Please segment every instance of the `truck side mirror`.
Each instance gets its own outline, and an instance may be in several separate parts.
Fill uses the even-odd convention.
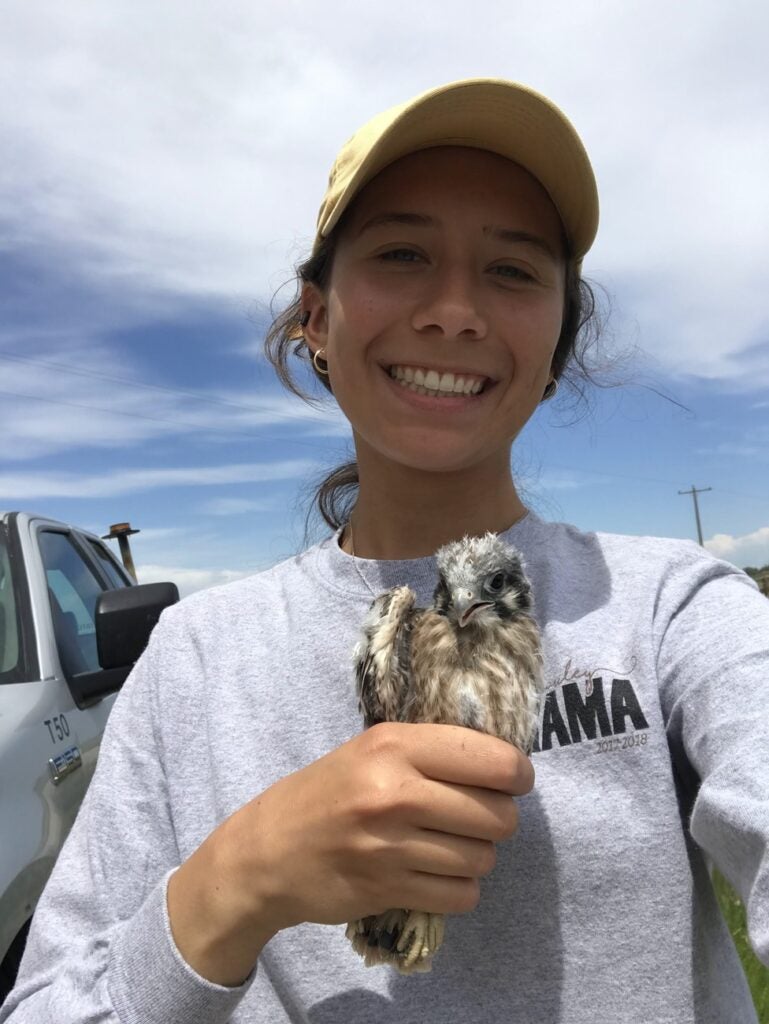
[[[103,669],[119,668],[133,665],[146,647],[149,637],[163,610],[179,600],[179,593],[175,584],[168,582],[148,584],[142,584],[103,592],[97,599],[95,609],[95,621],[98,661]]]
[[[179,600],[178,588],[172,583],[158,583],[132,586],[103,592],[95,602],[95,622],[97,653],[101,669],[66,675],[68,685],[78,709],[89,707],[120,688],[145,647],[162,611]]]

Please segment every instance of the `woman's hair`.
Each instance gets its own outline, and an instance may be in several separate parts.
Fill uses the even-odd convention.
[[[264,345],[265,353],[283,386],[312,405],[317,400],[298,385],[290,361],[297,358],[312,368],[316,378],[328,392],[332,393],[328,377],[317,372],[312,363],[311,354],[303,339],[302,328],[301,287],[308,282],[324,290],[329,281],[336,243],[341,229],[341,222],[320,244],[312,256],[296,266],[296,297],[273,321],[266,335]],[[601,334],[601,323],[593,290],[588,282],[582,278],[573,259],[567,258],[563,317],[561,331],[552,362],[552,373],[557,381],[567,383],[580,399],[584,396],[586,384],[597,383],[588,362],[588,353]],[[347,522],[357,494],[358,474],[355,460],[335,468],[315,490],[314,503],[325,522],[335,531]]]

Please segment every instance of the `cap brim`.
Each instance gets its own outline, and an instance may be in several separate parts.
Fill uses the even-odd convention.
[[[357,193],[385,167],[409,153],[438,146],[463,146],[488,150],[516,162],[532,174],[548,192],[562,220],[573,258],[581,259],[594,240],[598,223],[598,194],[590,161],[577,133],[563,113],[545,97],[526,87],[502,80],[478,79],[454,83],[429,91],[409,103],[378,116],[356,134],[341,153],[334,170],[340,190],[334,195],[333,178],[318,220],[318,241],[332,230]],[[371,137],[366,150],[367,135]]]

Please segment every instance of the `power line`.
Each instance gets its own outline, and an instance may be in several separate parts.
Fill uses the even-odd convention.
[[[224,406],[249,412],[261,412],[258,406],[210,396],[198,391],[190,391],[81,368],[37,358],[8,353],[0,353],[0,359],[46,367],[78,376],[102,380],[145,390],[158,391],[194,399],[199,402]],[[231,428],[224,430],[172,418],[154,416],[115,409],[107,409],[85,404],[4,390],[0,390],[0,394],[74,408],[185,427],[225,435],[233,435],[256,440],[271,440],[318,449],[326,447],[315,442],[282,436],[262,433],[256,434]],[[646,482],[669,486],[675,484],[675,480],[613,473],[582,468],[579,472],[610,479],[617,479],[635,482]],[[769,496],[749,495],[720,488],[721,492],[728,495],[759,501],[769,501]],[[548,463],[549,467],[571,470],[575,467],[556,463]],[[678,493],[692,493],[687,491]]]
[[[643,477],[635,475],[612,473],[590,469],[580,468],[578,472],[611,479],[616,479],[627,480],[633,482],[649,482],[668,486],[677,482],[669,479]],[[548,462],[547,467],[573,471],[575,466]]]
[[[141,389],[159,391],[170,394],[193,398],[196,400],[251,411],[258,411],[258,407],[225,399],[210,396],[201,391],[190,391],[133,379],[85,369],[41,359],[0,352],[0,359],[46,367],[78,376],[102,380]]]
[[[612,473],[581,467],[578,472],[584,474],[612,479],[626,480],[632,482],[648,482],[668,486],[674,485],[678,482],[672,479],[655,478],[626,474]],[[719,493],[763,502],[769,501],[769,495],[752,495],[733,491],[719,487]],[[546,468],[553,468],[574,471],[574,466],[570,465],[547,462]]]
[[[327,450],[327,446],[316,442],[287,436],[262,433],[253,433],[231,428],[221,429],[216,427],[165,417],[154,416],[110,408],[111,409],[80,403],[0,389],[0,394],[48,404],[52,404],[94,412],[168,424],[178,427],[185,427],[203,432],[232,436],[233,435],[253,440],[270,440],[288,444],[294,444],[318,450]],[[579,473],[611,479],[617,479],[635,482],[646,482],[669,486],[676,482],[669,479],[653,478],[614,473],[586,468],[580,468]],[[768,501],[769,496],[748,495],[719,488],[721,493],[763,502]],[[548,467],[573,471],[575,467],[556,463],[548,463]],[[240,406],[255,411],[258,407]]]
[[[263,433],[258,434],[250,433],[232,428],[222,429],[165,417],[160,417],[120,410],[106,408],[36,395],[27,394],[0,389],[0,395],[20,398],[30,401],[35,401],[95,412],[163,423],[195,429],[203,432],[227,435],[234,435],[256,440],[270,440],[299,445],[319,449],[326,447],[313,441],[304,441],[300,439],[277,436]]]

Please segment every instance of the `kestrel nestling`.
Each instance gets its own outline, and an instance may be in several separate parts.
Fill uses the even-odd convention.
[[[540,634],[532,613],[531,589],[518,552],[493,534],[449,543],[435,553],[439,579],[430,608],[415,608],[416,595],[407,585],[391,589],[375,599],[363,624],[363,636],[354,651],[357,689],[366,727],[385,721],[442,723],[468,727],[502,738],[529,754],[535,733],[542,687]],[[444,915],[406,909],[396,909],[349,923],[346,935],[368,964],[389,963],[403,973],[431,970],[431,959],[443,941]]]

